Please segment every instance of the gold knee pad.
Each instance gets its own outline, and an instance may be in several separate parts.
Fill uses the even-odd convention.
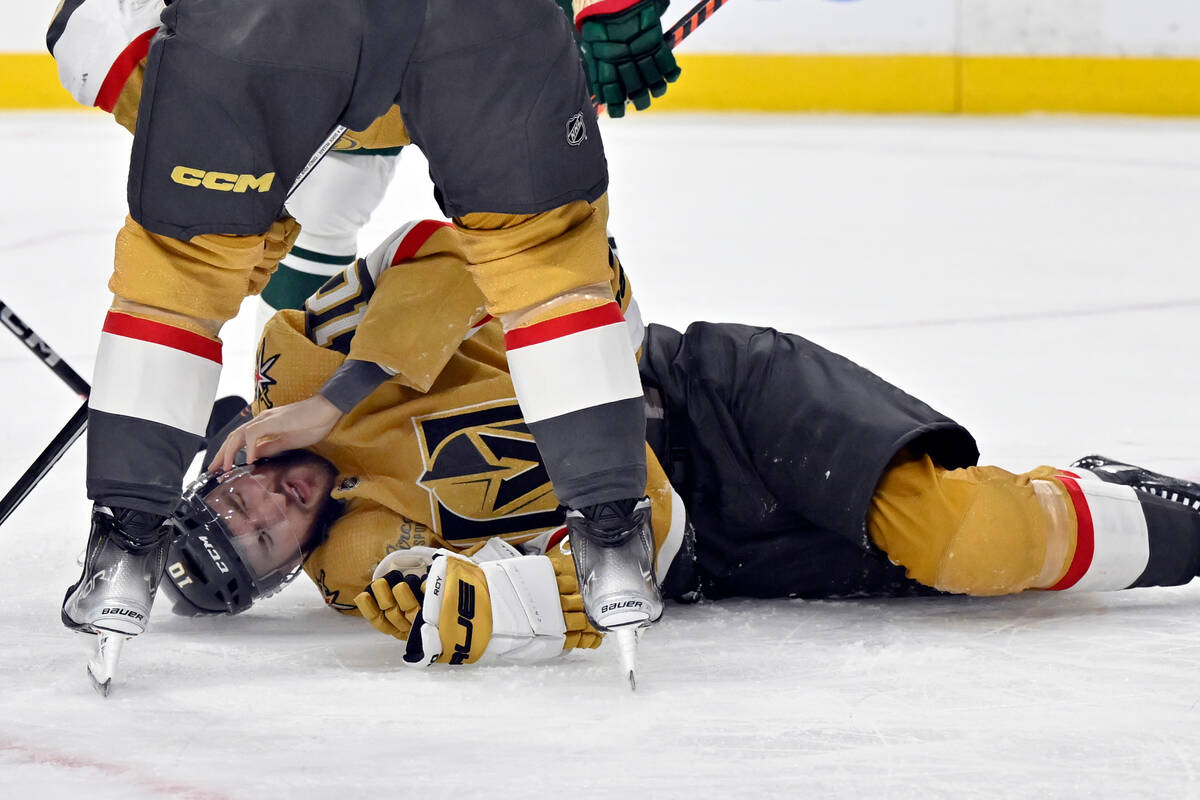
[[[146,62],[144,58],[133,70],[123,86],[113,108],[114,119],[131,133],[135,132],[138,109],[143,85]]]
[[[117,238],[114,271],[108,285],[116,297],[114,307],[159,309],[164,321],[214,338],[221,326],[236,315],[243,298],[261,291],[299,232],[299,225],[290,217],[275,222],[267,233],[259,236],[200,235],[184,241],[150,233],[128,216]]]
[[[554,298],[563,297],[595,284],[607,284],[611,279],[606,230],[608,207],[606,194],[592,204],[577,201],[537,215],[471,214],[455,220],[469,269],[486,302],[488,313],[503,320],[511,319],[510,315],[541,306]],[[591,299],[522,320],[519,324],[530,324],[541,319],[579,310],[612,300],[611,292],[602,300]]]
[[[1001,595],[1053,584],[1061,574],[1073,543],[1074,521],[1064,504],[1061,487],[1047,479],[1054,473],[1049,467],[1018,475],[993,466],[951,470],[938,468],[926,455],[891,466],[876,489],[867,523],[874,541],[894,562],[905,567],[910,578],[943,591],[976,595]]]
[[[376,150],[410,145],[411,141],[402,118],[401,109],[394,105],[385,113],[363,131],[346,131],[332,148],[337,151],[350,151],[363,149]]]

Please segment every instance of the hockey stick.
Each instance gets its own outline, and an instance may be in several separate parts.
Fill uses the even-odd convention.
[[[74,370],[4,303],[0,300],[0,321],[33,353],[85,401],[49,444],[27,469],[0,501],[0,525],[8,518],[25,498],[82,434],[87,424],[87,398],[90,394],[90,385]]]
[[[77,373],[27,325],[15,315],[7,305],[0,300],[0,321],[36,356],[82,398],[87,398],[90,393],[90,385]]]
[[[664,34],[664,38],[669,44],[670,48],[674,49],[698,27],[705,21],[729,0],[702,0],[687,12]]]
[[[83,433],[87,424],[88,403],[85,401],[60,431],[0,501],[0,525],[6,520],[39,482],[62,457],[70,447]]]

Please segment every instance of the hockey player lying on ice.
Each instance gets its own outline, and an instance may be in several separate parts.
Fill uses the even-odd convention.
[[[411,664],[537,661],[601,641],[584,616],[556,500],[513,396],[499,324],[489,319],[445,228],[425,221],[408,227],[308,300],[306,312],[282,311],[269,322],[260,347],[254,420],[234,430],[212,460],[218,472],[245,446],[252,464],[195,485],[174,519],[182,532],[170,549],[167,586],[181,613],[237,613],[278,588],[302,565],[334,609],[363,616],[381,631],[409,641],[403,659]],[[1200,487],[1128,466],[1087,459],[1067,471],[1044,467],[1022,474],[974,465],[979,453],[967,430],[863,369],[798,337],[746,326],[694,323],[683,334],[659,325],[635,326],[646,405],[657,577],[667,598],[894,596],[942,591],[992,596],[1029,590],[1107,590],[1188,583],[1200,568],[1200,516],[1193,507],[1149,493],[1154,489],[1189,503],[1200,499]],[[620,265],[613,259],[613,287],[629,320],[637,318]],[[281,458],[256,459],[318,439],[309,452],[290,450]]]

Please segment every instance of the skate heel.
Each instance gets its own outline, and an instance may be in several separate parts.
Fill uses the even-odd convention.
[[[145,631],[157,586],[163,572],[168,545],[166,533],[160,530],[161,518],[97,505],[93,510],[92,523],[81,578],[66,591],[60,617],[67,627],[80,632],[96,635],[96,649],[87,665],[87,673],[94,687],[104,696],[108,695],[124,641]]]
[[[644,498],[639,501],[629,500],[589,507],[581,511],[571,510],[566,519],[572,553],[577,570],[585,613],[595,628],[606,630],[652,623],[661,616],[663,605],[653,566],[654,543],[650,523],[650,502]]]

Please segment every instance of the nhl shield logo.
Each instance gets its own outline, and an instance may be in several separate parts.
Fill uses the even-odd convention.
[[[584,120],[583,113],[579,112],[570,118],[567,123],[566,130],[566,137],[567,141],[570,146],[579,146],[586,140],[587,136]]]

